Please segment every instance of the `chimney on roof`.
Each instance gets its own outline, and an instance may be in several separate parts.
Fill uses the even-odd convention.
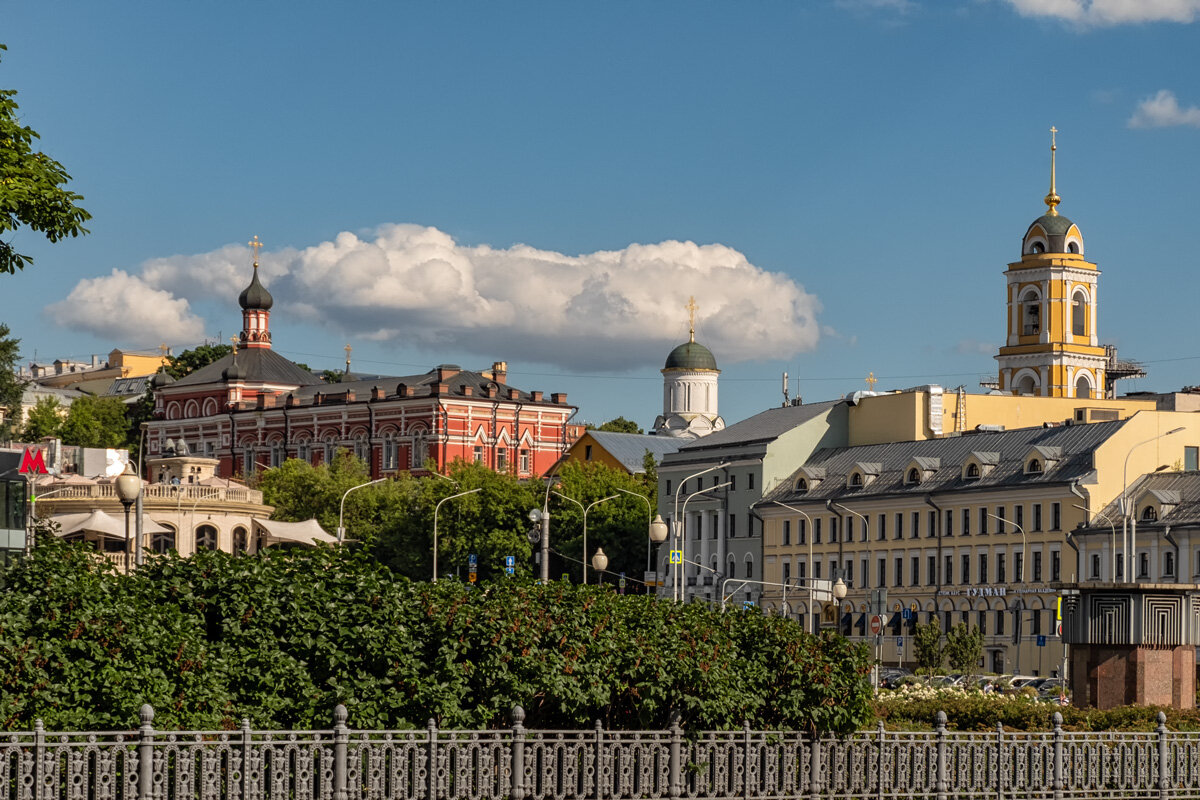
[[[296,399],[294,395],[289,393],[286,397],[285,402],[285,407],[290,408],[296,406]]]
[[[530,391],[531,402],[542,402],[543,398],[543,391]]]
[[[406,398],[410,398],[414,396],[414,388],[404,383],[399,383],[396,389],[396,393],[399,397]]]
[[[555,404],[564,405],[567,401],[567,394],[562,392],[551,393],[551,402]]]
[[[520,390],[511,387],[508,391],[508,399],[514,401],[518,400],[520,396]]]
[[[486,396],[489,398],[496,398],[498,395],[498,388],[495,383],[489,383],[485,389]]]
[[[492,378],[496,383],[505,384],[507,376],[507,363],[504,361],[495,361],[492,366]]]
[[[377,401],[385,399],[385,391],[380,387],[376,386],[372,388],[371,399],[373,401]]]
[[[259,409],[269,409],[275,407],[276,400],[275,396],[266,394],[258,394],[256,397],[256,407]]]
[[[460,393],[462,396],[469,397],[473,396],[473,387],[463,383],[460,387]]]
[[[430,385],[430,396],[438,396],[446,394],[447,390],[446,383],[438,382]]]
[[[438,382],[442,382],[451,378],[461,372],[461,368],[456,365],[448,364],[441,364],[436,369]]]

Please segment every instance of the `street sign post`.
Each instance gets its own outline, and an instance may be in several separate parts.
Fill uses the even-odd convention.
[[[683,563],[683,550],[674,549],[670,551],[669,563],[674,565]]]
[[[626,582],[625,572],[621,572],[618,583],[620,593],[625,594]]]
[[[1036,645],[1039,647],[1046,647],[1046,635],[1038,635],[1037,638]]]
[[[872,615],[870,619],[870,630],[871,634],[878,636],[882,633],[884,627],[885,619],[882,615]]]

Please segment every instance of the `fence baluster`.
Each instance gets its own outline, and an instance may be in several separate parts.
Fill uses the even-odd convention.
[[[880,800],[884,797],[885,789],[884,785],[885,765],[884,755],[885,737],[885,730],[884,723],[880,721],[877,728],[878,737],[877,758],[876,769],[877,787],[876,796]]]
[[[348,800],[347,782],[349,730],[347,726],[348,714],[346,707],[339,703],[334,710],[334,735],[333,794],[333,800]]]
[[[34,771],[33,800],[41,800],[43,793],[43,774],[45,755],[45,732],[42,718],[36,718],[34,728]]]
[[[437,752],[437,728],[435,719],[431,717],[427,722],[428,741],[427,746],[427,800],[437,800],[438,793],[437,778],[438,763]]]
[[[524,762],[525,748],[525,730],[522,724],[526,714],[521,706],[517,705],[512,708],[510,715],[512,727],[512,744],[511,759],[512,781],[512,800],[523,800],[526,791]]]
[[[143,704],[138,712],[141,723],[139,730],[139,742],[137,747],[138,757],[138,800],[150,800],[154,797],[153,786],[153,752],[154,730],[153,726],[154,712],[152,707],[148,704]]]
[[[743,773],[742,777],[743,785],[743,797],[749,800],[751,793],[750,781],[751,771],[751,742],[750,725],[747,719],[743,724]]]
[[[241,723],[242,745],[241,786],[241,800],[248,800],[251,796],[251,786],[250,782],[251,764],[252,734],[249,718],[243,718]]]
[[[937,766],[936,789],[938,800],[947,800],[948,788],[948,753],[946,724],[948,718],[944,711],[938,711],[936,715],[937,752]]]
[[[1158,751],[1159,759],[1159,800],[1167,800],[1170,782],[1169,777],[1168,749],[1166,719],[1165,713],[1160,711],[1157,716]]]
[[[603,796],[602,778],[603,750],[603,730],[601,721],[597,719],[594,724],[594,774],[593,779],[594,797],[598,800],[602,800]]]
[[[682,731],[680,726],[681,714],[676,710],[672,710],[670,714],[669,780],[669,792],[671,800],[676,800],[682,796],[682,782],[681,778],[682,770],[681,759]]]
[[[997,800],[1003,800],[1004,794],[1004,789],[1005,773],[1003,761],[1003,741],[1004,729],[1002,723],[997,722],[996,729],[997,741],[995,759]]]
[[[810,734],[811,738],[810,747],[810,795],[813,800],[819,800],[823,790],[821,748],[819,732],[815,731]]]
[[[1062,726],[1063,718],[1061,713],[1056,711],[1052,716],[1054,741],[1053,752],[1054,765],[1053,776],[1053,792],[1054,800],[1062,800],[1064,785],[1064,738]]]

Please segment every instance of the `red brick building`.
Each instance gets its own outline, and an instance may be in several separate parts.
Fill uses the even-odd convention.
[[[583,426],[568,424],[577,409],[567,404],[566,394],[523,390],[507,385],[505,362],[495,362],[490,369],[477,372],[443,364],[423,374],[400,377],[348,375],[343,383],[328,384],[272,350],[269,320],[273,300],[259,279],[255,260],[253,280],[239,297],[244,325],[235,352],[176,381],[160,371],[152,381],[156,418],[147,425],[147,452],[152,459],[183,442],[191,453],[219,459],[219,476],[245,475],[261,467],[277,466],[290,456],[317,464],[329,461],[339,448],[350,449],[369,463],[373,478],[402,470],[422,471],[427,458],[440,470],[456,459],[478,462],[523,478],[541,475],[563,454]]]

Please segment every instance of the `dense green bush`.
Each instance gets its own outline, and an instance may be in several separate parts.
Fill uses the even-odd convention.
[[[723,614],[701,604],[677,605],[602,587],[503,581],[472,587],[455,582],[417,583],[398,578],[365,555],[333,550],[279,551],[249,558],[208,551],[194,557],[153,559],[133,576],[117,575],[83,549],[51,538],[0,576],[0,728],[29,729],[38,717],[51,729],[120,729],[133,727],[141,703],[151,703],[161,728],[216,729],[234,727],[246,716],[256,728],[326,727],[336,702],[348,705],[352,726],[363,728],[422,726],[432,716],[442,728],[501,727],[514,704],[525,707],[529,727],[583,727],[597,719],[614,728],[665,727],[674,708],[689,728],[757,727],[848,731],[871,723],[868,652],[835,636],[813,637],[793,621],[741,611]]]
[[[876,715],[888,728],[898,730],[923,730],[932,728],[937,711],[946,712],[948,728],[958,730],[973,731],[994,730],[998,723],[1011,730],[1052,730],[1054,712],[1062,713],[1064,729],[1078,731],[1122,730],[1151,731],[1156,729],[1158,712],[1166,712],[1168,729],[1185,731],[1200,731],[1200,710],[1147,706],[1127,706],[1106,710],[1062,706],[1025,694],[1006,695],[954,688],[934,688],[914,686],[895,691],[879,693],[874,704]]]

